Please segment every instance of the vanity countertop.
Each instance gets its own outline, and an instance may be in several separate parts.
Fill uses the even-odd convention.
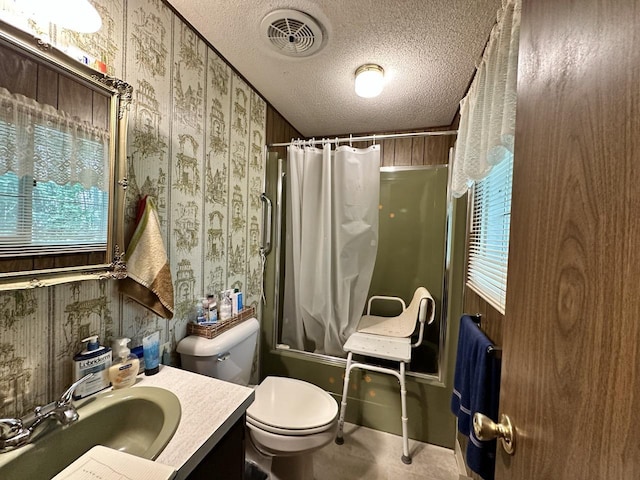
[[[174,393],[179,399],[182,411],[179,425],[173,437],[155,461],[171,466],[178,472],[175,479],[184,479],[205,457],[222,438],[233,424],[240,419],[254,399],[253,389],[168,366],[161,365],[159,374],[151,376],[140,375],[135,386],[154,386],[166,389]]]

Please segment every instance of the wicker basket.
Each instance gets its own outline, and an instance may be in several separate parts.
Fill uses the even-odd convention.
[[[201,325],[193,323],[187,323],[187,335],[197,335],[208,339],[212,339],[234,326],[248,319],[255,317],[255,307],[251,306],[244,309],[237,315],[225,320],[219,320],[215,325]]]

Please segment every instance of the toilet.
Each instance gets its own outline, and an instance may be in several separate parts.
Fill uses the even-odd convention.
[[[246,411],[246,424],[250,440],[247,450],[247,457],[269,473],[272,480],[313,479],[313,452],[325,446],[335,438],[338,425],[338,403],[327,392],[312,384],[300,380],[282,377],[268,376],[255,389],[255,400]],[[259,331],[259,322],[254,317],[237,325],[213,339],[190,335],[180,341],[177,348],[184,369],[242,385],[248,385]]]

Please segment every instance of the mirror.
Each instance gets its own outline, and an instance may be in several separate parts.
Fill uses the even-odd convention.
[[[0,22],[0,159],[0,290],[40,287],[87,279],[122,278],[126,277],[126,267],[123,261],[124,229],[123,223],[125,191],[127,110],[131,100],[132,87],[124,82],[96,71],[68,56],[40,39],[36,39],[6,23]]]

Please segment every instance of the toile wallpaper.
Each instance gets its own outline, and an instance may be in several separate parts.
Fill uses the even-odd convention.
[[[0,293],[0,417],[21,415],[31,408],[53,401],[72,381],[72,356],[81,349],[81,338],[98,333],[101,343],[109,344],[118,335],[132,338],[131,346],[140,345],[142,337],[159,329],[162,341],[171,343],[172,362],[177,362],[175,344],[184,336],[196,300],[205,294],[236,286],[245,292],[245,304],[259,307],[262,277],[259,249],[261,234],[261,204],[264,170],[262,152],[265,137],[266,103],[212,49],[161,0],[92,0],[104,20],[102,29],[94,34],[81,34],[31,22],[34,33],[48,35],[54,45],[72,45],[107,64],[108,73],[128,82],[135,88],[129,114],[128,147],[128,185],[126,220],[128,232],[132,233],[137,200],[146,194],[156,199],[174,283],[175,319],[161,319],[118,292],[116,281],[88,281],[47,288]]]

